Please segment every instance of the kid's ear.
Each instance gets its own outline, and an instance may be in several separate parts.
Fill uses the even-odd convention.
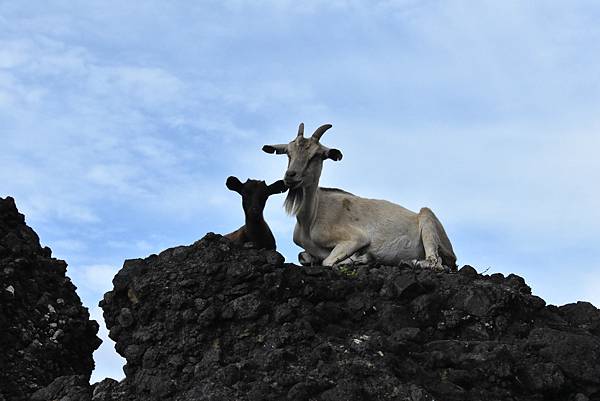
[[[326,158],[336,161],[337,161],[341,160],[343,156],[340,150],[336,149],[329,149],[326,154]]]
[[[234,176],[229,176],[226,182],[226,184],[227,188],[233,191],[240,193],[243,187],[243,185],[238,178]]]
[[[268,186],[268,191],[269,195],[271,195],[279,193],[283,193],[287,191],[288,187],[285,185],[283,180],[279,180]]]

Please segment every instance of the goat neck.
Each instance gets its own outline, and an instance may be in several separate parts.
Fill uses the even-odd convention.
[[[255,232],[262,229],[266,224],[262,211],[260,214],[252,217],[249,217],[246,213],[245,220],[245,225],[250,232]]]
[[[268,249],[274,249],[275,241],[271,231],[264,219],[262,211],[259,216],[252,218],[246,217],[245,222],[245,226],[248,237],[259,243],[257,245],[264,247],[272,247]]]
[[[296,216],[298,225],[302,226],[306,231],[312,226],[316,218],[318,209],[318,189],[319,179],[318,179],[311,183],[305,183],[300,189],[302,192],[302,202],[299,208]]]

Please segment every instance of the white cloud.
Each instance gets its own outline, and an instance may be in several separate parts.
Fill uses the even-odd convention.
[[[112,280],[115,275],[120,268],[121,267],[116,266],[106,265],[93,265],[89,266],[82,267],[85,271],[86,277],[86,281],[90,283],[94,283],[95,287],[102,287],[112,289]]]
[[[101,299],[105,292],[112,290],[112,280],[120,268],[120,266],[98,264],[100,265],[87,265],[69,266],[68,270],[68,274],[76,285],[85,300],[87,305],[95,305]]]
[[[70,254],[85,251],[87,248],[87,244],[83,241],[76,239],[62,239],[58,240],[54,240],[52,244],[53,251],[58,252],[64,254]]]

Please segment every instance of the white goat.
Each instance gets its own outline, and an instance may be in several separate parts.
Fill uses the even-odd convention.
[[[304,124],[300,124],[296,138],[288,144],[268,145],[263,146],[263,152],[288,155],[288,167],[283,180],[290,189],[285,201],[285,207],[288,213],[296,215],[297,220],[293,237],[294,242],[306,251],[299,254],[300,263],[305,265],[319,263],[326,266],[344,263],[375,261],[388,264],[413,261],[420,266],[441,270],[445,266],[456,269],[456,258],[452,246],[440,222],[430,209],[422,208],[418,214],[386,200],[366,199],[338,189],[322,188],[318,186],[324,159],[342,160],[342,153],[337,149],[330,149],[320,144],[320,137],[331,127],[329,123],[318,128],[309,139],[304,137]]]

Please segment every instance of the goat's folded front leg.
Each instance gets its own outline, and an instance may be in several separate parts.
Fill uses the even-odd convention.
[[[318,258],[315,256],[305,251],[298,253],[298,257],[299,263],[303,266],[309,266],[320,265],[322,260],[322,259]]]
[[[341,261],[336,264],[339,265],[355,265],[368,264],[372,262],[373,261],[373,257],[369,253],[363,252],[357,252],[352,255],[344,260]]]
[[[341,262],[348,258],[358,251],[368,246],[370,242],[369,240],[363,237],[356,238],[340,242],[334,247],[330,254],[323,262],[323,266],[332,266]]]

